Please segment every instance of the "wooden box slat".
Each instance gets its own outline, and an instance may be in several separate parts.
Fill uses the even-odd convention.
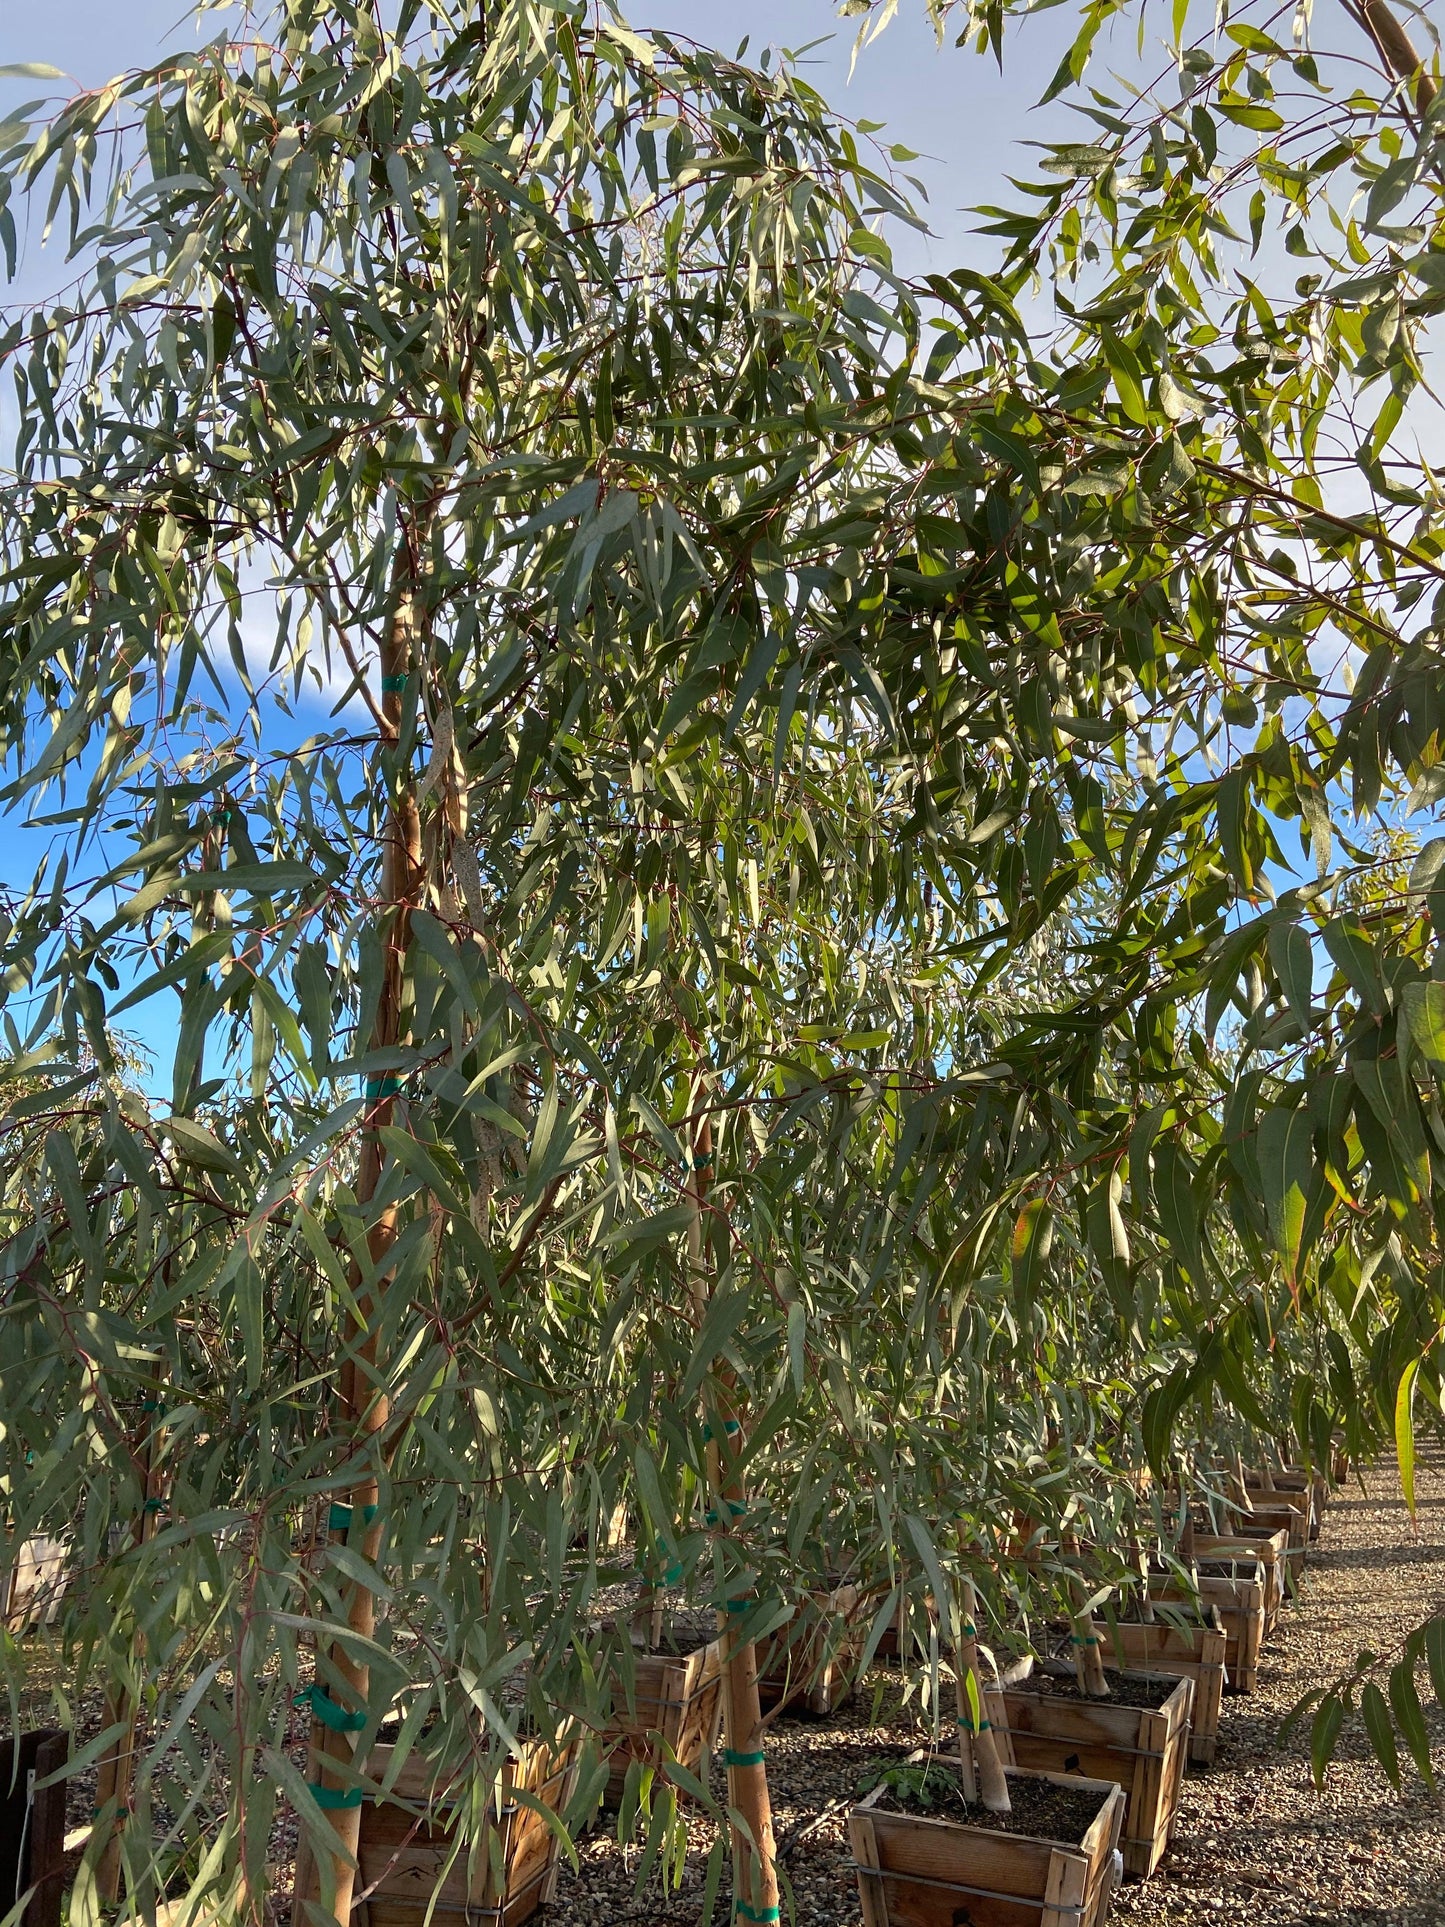
[[[1226,1668],[1227,1637],[1222,1625],[1172,1624],[1166,1619],[1147,1623],[1094,1621],[1093,1633],[1100,1641],[1105,1666],[1193,1679],[1195,1690],[1188,1759],[1194,1764],[1212,1764],[1216,1753]]]
[[[1158,1711],[1126,1706],[1111,1700],[1085,1701],[1027,1692],[1027,1685],[986,1688],[987,1714],[1016,1765],[1116,1781],[1125,1789],[1126,1803],[1122,1847],[1126,1874],[1145,1879],[1156,1869],[1171,1837],[1186,1760],[1194,1693],[1194,1680],[1182,1677]]]
[[[1027,1773],[1009,1768],[1010,1779],[1043,1778],[1074,1786],[1096,1787],[1104,1803],[1079,1846],[1005,1833],[956,1821],[891,1811],[878,1805],[883,1790],[877,1788],[849,1813],[849,1836],[857,1872],[864,1927],[954,1927],[965,1920],[972,1927],[1103,1927],[1113,1889],[1113,1864],[1126,1802],[1117,1782],[1080,1780],[1077,1776]]]
[[[522,1759],[509,1759],[503,1770],[501,1810],[493,1809],[487,1836],[473,1858],[464,1846],[443,1876],[453,1844],[453,1823],[447,1802],[436,1803],[427,1763],[408,1757],[389,1792],[362,1806],[358,1854],[364,1898],[353,1917],[357,1927],[424,1927],[428,1917],[445,1927],[450,1916],[460,1916],[472,1927],[518,1927],[554,1896],[561,1844],[539,1812],[507,1797],[519,1786],[559,1815],[564,1813],[576,1787],[583,1737],[575,1732],[555,1744],[539,1739],[522,1742]],[[368,1769],[378,1783],[385,1777],[393,1749],[373,1747]],[[432,1803],[431,1817],[421,1821],[401,1803]]]
[[[63,1780],[30,1793],[30,1774],[38,1781],[57,1773],[64,1766],[70,1746],[66,1735],[57,1729],[43,1729],[20,1735],[18,1743],[11,1739],[0,1744],[0,1915],[8,1911],[27,1888],[35,1888],[23,1914],[23,1927],[59,1927],[63,1902],[66,1784]]]

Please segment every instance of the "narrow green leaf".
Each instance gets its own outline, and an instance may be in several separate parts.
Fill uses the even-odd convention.
[[[1258,1163],[1270,1228],[1286,1282],[1297,1293],[1305,1257],[1308,1209],[1313,1179],[1312,1122],[1307,1110],[1269,1109],[1261,1114],[1258,1126]]]
[[[1407,1746],[1421,1777],[1432,1791],[1435,1783],[1429,1737],[1413,1675],[1413,1662],[1407,1658],[1397,1663],[1391,1670],[1389,1677],[1389,1701],[1396,1725]]]
[[[1414,1392],[1421,1361],[1417,1358],[1410,1361],[1401,1376],[1396,1396],[1394,1414],[1394,1433],[1402,1491],[1413,1523],[1418,1524],[1416,1513],[1416,1460],[1413,1409]]]
[[[1344,1710],[1341,1700],[1333,1694],[1325,1698],[1318,1708],[1312,1725],[1310,1750],[1312,1777],[1317,1788],[1322,1788],[1328,1766],[1333,1757],[1343,1722]]]
[[[1362,1688],[1361,1711],[1367,1733],[1376,1756],[1394,1787],[1398,1789],[1401,1784],[1401,1774],[1393,1727],[1384,1695],[1373,1681],[1367,1681]]]

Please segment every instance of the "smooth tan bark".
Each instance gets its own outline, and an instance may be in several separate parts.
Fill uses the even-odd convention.
[[[780,1905],[773,1820],[764,1756],[764,1735],[754,1642],[739,1638],[736,1625],[743,1612],[723,1610],[717,1615],[723,1648],[724,1736],[732,1841],[734,1919],[744,1923],[777,1921]],[[742,1423],[730,1385],[715,1379],[705,1400],[707,1478],[713,1511],[720,1518],[743,1517],[748,1502],[741,1471]],[[695,1132],[688,1198],[692,1208],[688,1232],[689,1273],[694,1313],[700,1320],[707,1301],[704,1228],[712,1161],[712,1136],[710,1122],[704,1118]],[[735,1609],[750,1606],[754,1601],[739,1599],[729,1602]]]
[[[958,1706],[960,1767],[965,1798],[980,1801],[986,1810],[998,1813],[1011,1812],[1011,1801],[993,1730],[984,1710],[983,1685],[979,1667],[977,1622],[978,1610],[976,1591],[972,1580],[961,1580],[961,1613],[955,1668]],[[979,1718],[975,1729],[973,1705],[977,1704]]]
[[[120,1898],[123,1864],[123,1837],[133,1788],[139,1707],[135,1694],[125,1687],[107,1694],[103,1714],[103,1729],[120,1722],[124,1730],[98,1762],[95,1802],[96,1826],[107,1834],[96,1864],[96,1885],[101,1901],[113,1906]],[[132,1526],[133,1544],[140,1549],[155,1535],[168,1480],[162,1467],[158,1436],[163,1392],[169,1376],[168,1366],[162,1365],[153,1376],[133,1448],[134,1460],[140,1471],[143,1489],[142,1509]],[[137,1667],[144,1663],[146,1648],[143,1636],[137,1635],[132,1648]]]
[[[1438,93],[1437,83],[1428,72],[1409,35],[1384,0],[1343,0],[1345,11],[1369,34],[1390,76],[1401,84],[1412,88],[1415,110],[1422,120],[1428,115]]]
[[[399,1231],[397,1210],[389,1206],[375,1217],[367,1237],[374,1286],[369,1286],[359,1265],[352,1266],[351,1286],[361,1319],[348,1328],[338,1387],[339,1428],[351,1459],[370,1467],[354,1480],[348,1495],[351,1520],[362,1521],[359,1535],[349,1526],[334,1536],[351,1539],[371,1565],[379,1558],[383,1527],[378,1511],[377,1446],[390,1421],[390,1404],[379,1384],[377,1329],[386,1283],[386,1262]],[[390,1049],[402,1040],[404,983],[412,912],[422,904],[425,881],[420,816],[414,785],[397,771],[388,806],[382,880],[384,931],[383,977],[370,1049]],[[312,1852],[304,1828],[298,1850],[294,1897],[315,1921],[329,1918],[346,1927],[352,1911],[361,1808],[351,1805],[323,1809],[334,1840],[322,1858]],[[419,557],[408,549],[400,560],[395,610],[380,662],[382,743],[394,751],[400,741],[407,681],[417,673],[421,622]],[[312,1718],[308,1780],[325,1792],[342,1793],[354,1784],[354,1736]],[[355,1196],[364,1209],[376,1196],[385,1163],[380,1131],[396,1117],[397,1099],[383,1080],[378,1097],[368,1108]],[[343,1712],[365,1712],[370,1694],[370,1667],[355,1658],[345,1642],[336,1639],[326,1654],[328,1668],[344,1688]],[[349,1590],[347,1626],[364,1640],[373,1637],[377,1603],[371,1589],[357,1583]]]

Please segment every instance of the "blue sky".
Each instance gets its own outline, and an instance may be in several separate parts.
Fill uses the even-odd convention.
[[[854,119],[884,124],[883,139],[902,142],[921,156],[909,169],[927,186],[932,238],[894,233],[900,264],[909,271],[944,270],[963,261],[987,267],[997,259],[997,242],[971,234],[979,202],[1015,199],[1006,176],[1031,172],[1034,158],[1023,142],[1077,137],[1079,120],[1060,104],[1038,112],[1032,107],[1056,69],[1078,15],[1074,5],[1053,7],[1013,32],[1003,73],[991,58],[937,43],[924,17],[924,0],[903,0],[891,27],[852,61],[856,22],[837,20],[831,0],[636,0],[628,9],[633,25],[688,34],[732,54],[746,37],[754,57],[766,43],[797,48],[816,42],[804,57],[807,76],[840,111]],[[48,6],[0,9],[0,64],[41,61],[60,68],[79,86],[95,86],[128,66],[149,64],[167,48],[210,38],[231,15],[213,13],[200,19],[177,12],[177,0],[51,0]],[[71,277],[59,249],[30,246],[15,287],[0,290],[0,303],[37,300]],[[24,886],[49,833],[23,830],[10,819],[0,840],[0,882]],[[1127,26],[1111,48],[1101,36],[1089,78],[1105,86],[1111,64],[1139,71],[1139,51]],[[69,91],[65,83],[0,76],[0,113],[39,93]],[[329,726],[326,704],[312,699],[299,711],[297,737]]]
[[[746,37],[753,57],[767,44],[797,49],[819,41],[804,57],[811,82],[848,118],[887,124],[880,138],[903,143],[921,156],[908,170],[926,182],[932,238],[895,233],[900,265],[909,271],[945,270],[969,259],[982,267],[996,259],[996,243],[970,237],[971,207],[1007,195],[1006,174],[1029,168],[1021,141],[1071,133],[1070,117],[1056,106],[1044,116],[1029,111],[1056,68],[1074,18],[1068,6],[1046,13],[1015,41],[1003,75],[993,61],[937,42],[924,17],[924,0],[903,0],[897,20],[852,64],[856,22],[838,20],[829,0],[639,0],[626,9],[634,26],[685,34],[732,54]],[[63,70],[65,82],[0,76],[0,115],[34,98],[97,85],[129,67],[150,64],[169,48],[210,39],[233,13],[186,14],[171,0],[51,0],[48,5],[0,8],[0,65],[41,62]],[[0,306],[40,301],[72,278],[60,245],[41,247],[32,233],[15,284],[0,290]],[[0,882],[23,890],[55,831],[25,828],[11,815],[0,839]],[[164,1080],[171,1039],[161,1035],[167,1016],[159,1006],[128,1013]],[[330,725],[325,702],[302,699],[297,738]],[[81,870],[93,871],[99,852],[94,851]]]
[[[1002,75],[994,61],[947,45],[940,49],[925,18],[924,0],[901,0],[898,17],[860,57],[850,83],[849,72],[856,22],[837,19],[831,0],[636,0],[625,9],[634,25],[685,33],[731,54],[746,35],[754,54],[767,43],[795,48],[823,39],[807,56],[808,75],[838,109],[855,119],[885,121],[891,137],[925,156],[917,171],[928,181],[936,243],[923,243],[910,268],[955,266],[973,221],[963,210],[997,196],[1009,168],[1020,171],[1019,140],[1071,136],[1076,120],[1058,107],[1031,116],[1030,109],[1051,78],[1074,23],[1075,9],[1066,5],[1045,12],[1018,34]],[[49,4],[0,7],[0,64],[41,61],[59,67],[82,85],[96,85],[129,66],[147,64],[168,47],[210,38],[229,14],[204,16],[199,24],[169,0],[49,0]],[[0,109],[57,84],[0,78]],[[40,292],[63,266],[55,258],[33,261],[22,278],[27,291]],[[993,258],[993,244],[974,242],[981,258]]]

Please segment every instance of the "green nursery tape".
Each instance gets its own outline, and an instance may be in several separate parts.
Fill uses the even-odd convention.
[[[363,1788],[357,1787],[348,1789],[330,1788],[310,1781],[306,1786],[321,1810],[340,1810],[360,1807],[363,1799]]]
[[[766,1757],[763,1750],[741,1752],[726,1747],[722,1754],[723,1764],[728,1767],[746,1767],[762,1765]]]
[[[346,1533],[350,1529],[354,1508],[348,1504],[333,1503],[330,1507],[328,1515],[328,1529],[334,1533]],[[362,1510],[362,1525],[371,1525],[378,1515],[379,1507],[375,1505],[367,1505]]]
[[[368,1716],[363,1712],[350,1712],[338,1705],[321,1686],[313,1684],[296,1695],[293,1704],[297,1706],[309,1705],[315,1717],[330,1729],[337,1732],[358,1732],[364,1729]]]

